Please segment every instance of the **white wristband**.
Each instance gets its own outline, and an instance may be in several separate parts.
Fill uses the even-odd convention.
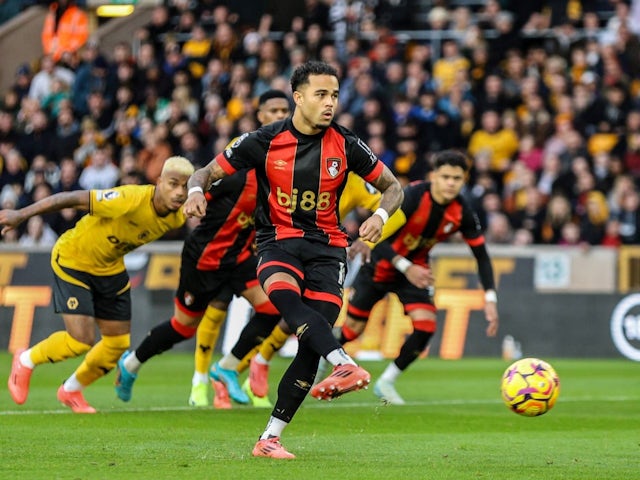
[[[399,259],[392,261],[393,264],[396,269],[401,272],[401,273],[406,274],[407,270],[414,264],[411,261],[404,257],[400,257]]]
[[[497,294],[495,290],[487,290],[485,293],[485,301],[488,302],[497,303]]]
[[[195,187],[191,187],[188,191],[188,196],[195,192],[200,192],[198,193],[204,194],[202,187],[198,186],[193,186]]]
[[[378,208],[374,213],[374,215],[377,214],[382,219],[383,223],[383,226],[388,221],[389,217],[389,215],[387,211],[382,208]]]

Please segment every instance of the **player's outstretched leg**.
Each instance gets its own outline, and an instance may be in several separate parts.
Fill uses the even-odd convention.
[[[368,388],[371,378],[370,374],[363,368],[359,366],[351,364],[342,364],[335,367],[331,375],[322,381],[313,386],[310,393],[315,398],[322,400],[331,400],[349,392]]]

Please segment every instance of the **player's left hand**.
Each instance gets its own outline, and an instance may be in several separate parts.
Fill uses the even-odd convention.
[[[382,218],[378,215],[374,214],[365,220],[362,224],[359,229],[359,233],[361,240],[370,242],[374,243],[380,240],[382,232],[383,222]]]
[[[499,324],[497,308],[497,304],[494,302],[486,302],[484,309],[486,319],[488,323],[486,330],[486,335],[489,337],[495,337],[497,333]]]
[[[355,239],[347,251],[348,255],[348,259],[352,260],[361,254],[363,263],[369,263],[371,259],[371,250],[369,246],[365,242],[360,239]]]
[[[185,203],[183,207],[184,214],[188,217],[196,217],[200,218],[204,217],[206,212],[207,202],[205,197],[203,193],[195,192],[190,194]]]

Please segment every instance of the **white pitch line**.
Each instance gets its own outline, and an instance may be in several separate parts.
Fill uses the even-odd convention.
[[[159,412],[202,411],[217,411],[213,408],[196,408],[188,406],[165,406],[167,407],[115,408],[104,408],[97,413],[105,414],[116,413]],[[451,399],[447,400],[409,401],[405,406],[438,406],[481,405],[502,404],[501,400],[477,399]],[[313,401],[309,399],[304,403],[303,408],[336,408],[391,407],[382,403],[360,402],[347,402],[340,400],[329,402]],[[565,403],[590,402],[623,402],[640,401],[640,397],[634,396],[618,396],[590,397],[577,397],[563,398],[558,402]],[[68,408],[51,410],[10,410],[0,411],[0,416],[73,414]],[[257,410],[250,407],[244,407],[238,406],[234,411],[253,411]],[[259,409],[268,413],[270,409]],[[402,406],[394,406],[391,408],[402,408]]]

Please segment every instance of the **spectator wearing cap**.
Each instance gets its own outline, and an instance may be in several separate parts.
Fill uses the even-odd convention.
[[[32,78],[32,74],[31,69],[28,63],[24,63],[20,65],[16,71],[15,79],[14,83],[11,88],[18,96],[19,100],[28,95]]]
[[[65,53],[74,53],[80,49],[87,41],[89,37],[89,19],[87,13],[76,5],[75,0],[59,0],[51,3],[44,22],[41,36],[44,53],[52,56],[54,61],[59,61]]]

